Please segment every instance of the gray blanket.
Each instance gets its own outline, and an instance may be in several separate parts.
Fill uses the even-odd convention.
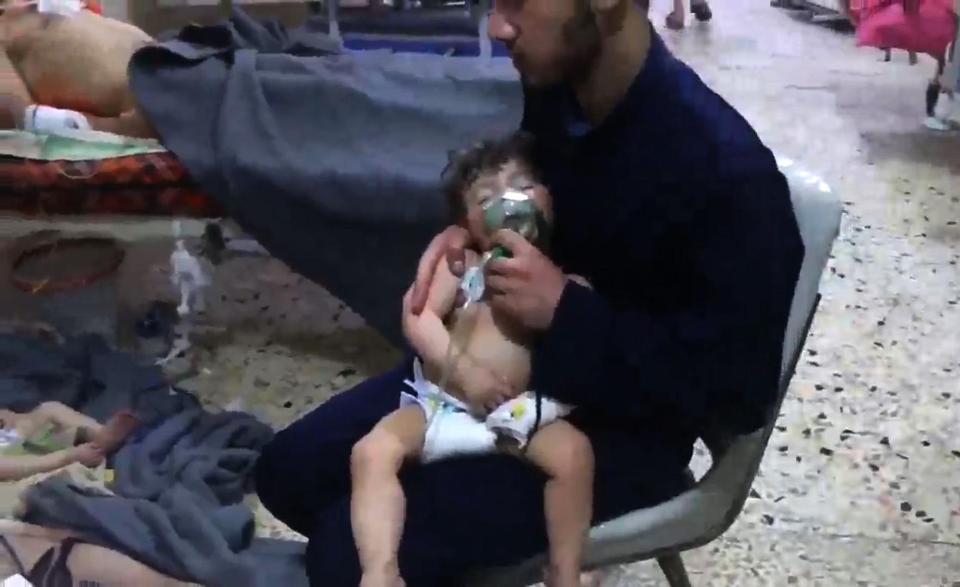
[[[375,52],[339,54],[324,35],[260,25],[239,11],[228,24],[184,29],[176,39],[139,51],[130,62],[131,85],[139,103],[166,145],[185,165],[193,177],[248,232],[292,268],[324,286],[394,342],[401,342],[399,316],[402,295],[411,281],[419,256],[433,234],[446,223],[446,207],[437,186],[450,152],[483,137],[495,136],[518,128],[523,94],[509,61]]]
[[[44,401],[60,401],[102,421],[118,409],[134,408],[145,421],[143,428],[114,458],[117,498],[79,489],[58,478],[49,479],[27,492],[28,520],[38,524],[75,530],[107,547],[120,550],[169,575],[210,585],[297,586],[306,584],[300,545],[250,541],[254,529],[251,511],[238,503],[247,489],[255,459],[272,434],[270,428],[243,414],[210,414],[202,411],[194,397],[169,387],[152,359],[112,350],[96,337],[80,337],[60,346],[31,338],[0,334],[0,407],[24,412]]]
[[[113,463],[117,481],[112,488],[117,496],[73,486],[64,478],[54,477],[35,486],[26,492],[27,521],[40,525],[66,527],[79,532],[92,541],[120,550],[168,575],[212,586],[251,587],[269,584],[266,577],[260,576],[255,559],[242,554],[251,544],[255,528],[252,512],[239,503],[247,491],[251,472],[261,448],[273,436],[270,428],[247,415],[232,413],[213,415],[194,408],[168,419],[122,448]]]
[[[153,359],[110,349],[103,340],[95,336],[87,336],[71,339],[61,346],[33,338],[0,334],[0,407],[19,412],[28,412],[44,401],[58,401],[101,421],[120,409],[135,409],[148,424],[196,405],[196,400],[187,394],[171,392]]]

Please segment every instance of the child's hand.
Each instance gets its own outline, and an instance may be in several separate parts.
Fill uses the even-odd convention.
[[[92,468],[98,466],[103,462],[105,455],[101,448],[92,443],[87,443],[69,449],[71,460]]]
[[[485,415],[493,411],[503,404],[519,395],[511,386],[507,380],[493,371],[477,364],[464,356],[457,370],[457,385],[463,394],[463,399],[473,410],[477,415]]]

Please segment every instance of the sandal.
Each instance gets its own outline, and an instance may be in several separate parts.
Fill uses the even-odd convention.
[[[690,9],[691,7],[691,12],[699,22],[709,22],[712,18],[712,11],[709,5],[706,1],[696,3],[691,1]]]

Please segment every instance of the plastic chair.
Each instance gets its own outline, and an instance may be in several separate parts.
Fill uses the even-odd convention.
[[[709,471],[693,488],[663,504],[636,511],[593,528],[585,559],[585,568],[589,569],[656,558],[671,587],[688,587],[690,583],[680,553],[705,545],[717,538],[731,526],[743,508],[798,360],[820,298],[818,286],[839,228],[842,209],[839,201],[821,179],[799,168],[790,160],[782,159],[777,161],[790,183],[792,201],[806,251],[793,301],[784,343],[782,374],[778,400],[765,427],[747,435],[725,438],[721,435],[703,439],[711,454],[713,463]],[[517,587],[539,582],[545,557],[538,556],[512,568],[487,571],[472,578],[470,587]]]

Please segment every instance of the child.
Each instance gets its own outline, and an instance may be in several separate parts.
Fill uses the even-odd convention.
[[[54,471],[76,462],[91,467],[99,465],[106,456],[118,448],[139,423],[137,417],[125,410],[115,414],[106,425],[102,425],[62,404],[48,401],[27,414],[19,414],[6,410],[0,410],[0,482],[17,481],[36,474]]]
[[[419,317],[404,311],[405,333],[424,360],[416,360],[410,390],[398,391],[399,409],[390,414],[354,446],[352,457],[352,524],[363,574],[362,587],[396,587],[404,585],[396,560],[404,521],[405,500],[397,475],[406,461],[430,462],[457,455],[491,453],[501,449],[527,458],[549,476],[545,489],[546,524],[550,545],[546,582],[551,587],[579,586],[581,557],[592,514],[593,454],[587,437],[562,418],[570,409],[554,401],[525,391],[530,375],[530,340],[481,301],[466,311],[457,299],[460,282],[441,261],[430,287],[426,308]],[[510,189],[532,196],[548,227],[552,218],[550,196],[537,179],[529,155],[530,140],[520,134],[502,140],[484,143],[462,154],[453,164],[445,187],[454,216],[469,231],[480,252],[492,247],[484,225],[481,205]],[[482,386],[484,381],[507,382],[519,397],[484,407],[493,410],[485,419],[475,416],[464,401],[468,390]],[[456,366],[442,390],[438,384],[449,375],[443,372],[450,344],[462,344],[464,348],[455,348]],[[451,340],[459,320],[470,320],[467,341]],[[468,251],[467,266],[476,265],[480,254]]]

